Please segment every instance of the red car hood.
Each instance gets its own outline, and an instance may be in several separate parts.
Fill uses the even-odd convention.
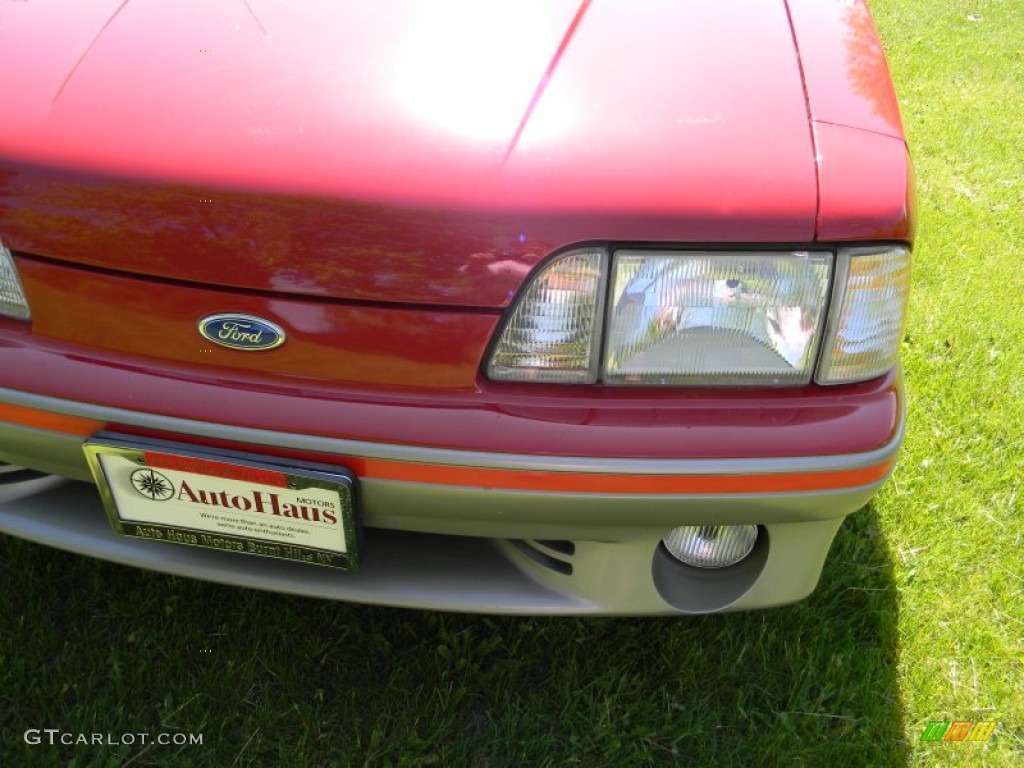
[[[497,307],[506,304],[529,268],[553,248],[577,241],[807,241],[813,239],[817,190],[809,121],[793,37],[783,0],[736,3],[418,2],[283,3],[264,0],[107,3],[7,3],[0,32],[0,66],[11,75],[0,81],[0,236],[15,251],[106,268],[257,290],[371,300]]]

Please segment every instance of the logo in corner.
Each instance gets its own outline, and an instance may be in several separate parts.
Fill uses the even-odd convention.
[[[132,485],[139,494],[151,500],[158,501],[165,501],[173,497],[175,493],[174,485],[165,475],[148,468],[134,470],[130,477]]]
[[[265,319],[245,314],[225,313],[212,315],[202,318],[198,323],[198,330],[205,339],[224,347],[245,351],[257,351],[273,349],[282,345],[286,339],[285,331],[279,326]]]
[[[921,742],[938,742],[987,741],[998,724],[994,721],[946,721],[929,721],[921,738]]]

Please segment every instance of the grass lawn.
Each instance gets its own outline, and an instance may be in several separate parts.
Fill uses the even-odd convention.
[[[525,765],[618,766],[640,764],[755,766],[1024,765],[1024,114],[1024,4],[1019,0],[874,0],[873,5],[897,83],[917,168],[921,216],[911,312],[903,354],[911,400],[908,439],[894,478],[871,506],[844,523],[816,593],[800,605],[759,613],[680,619],[514,619],[448,615],[329,603],[238,590],[125,569],[0,537],[0,765],[144,766]],[[203,734],[203,745],[27,747],[21,738],[27,727],[108,733],[177,731]],[[985,744],[920,743],[921,732],[931,719],[995,720],[1000,724]]]

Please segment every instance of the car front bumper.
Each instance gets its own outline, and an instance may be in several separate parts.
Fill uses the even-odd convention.
[[[597,458],[490,453],[339,439],[223,425],[82,403],[0,389],[0,461],[57,476],[22,479],[22,473],[0,475],[0,531],[44,544],[124,564],[222,583],[317,597],[399,606],[492,613],[635,615],[714,612],[766,607],[797,601],[813,591],[832,540],[844,517],[865,505],[891,472],[903,433],[902,392],[898,426],[888,442],[875,450],[839,455],[698,459]],[[275,456],[311,456],[353,469],[358,477],[364,554],[359,571],[351,572],[119,536],[111,529],[82,451],[83,441],[100,430],[135,430],[184,444],[209,441]],[[726,569],[703,571],[677,564],[659,544],[666,531],[678,525],[753,524],[761,527],[760,541],[746,561]]]

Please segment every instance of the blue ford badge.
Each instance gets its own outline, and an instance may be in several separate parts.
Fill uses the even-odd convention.
[[[254,351],[273,349],[283,344],[287,336],[281,327],[265,319],[245,314],[225,313],[204,317],[198,323],[199,332],[206,339],[216,344],[237,350]]]

